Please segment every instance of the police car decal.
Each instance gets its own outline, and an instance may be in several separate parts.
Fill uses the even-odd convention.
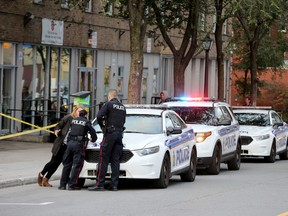
[[[193,130],[190,130],[186,132],[181,135],[181,137],[179,136],[175,138],[166,140],[165,143],[165,145],[171,149],[172,149],[182,144],[192,140],[194,139],[194,135]]]

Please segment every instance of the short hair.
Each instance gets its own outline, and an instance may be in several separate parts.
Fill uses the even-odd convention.
[[[115,89],[110,89],[108,93],[108,95],[112,98],[118,98],[118,91]]]

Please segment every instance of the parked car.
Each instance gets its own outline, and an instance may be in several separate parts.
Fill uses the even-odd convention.
[[[288,126],[282,119],[275,110],[271,109],[271,107],[233,107],[234,114],[240,125],[240,131],[242,147],[242,151],[241,153],[242,157],[263,157],[268,162],[274,163],[275,161],[276,155],[279,155],[280,159],[287,160],[288,158],[288,144],[287,140],[288,132]]]
[[[241,149],[239,125],[232,112],[231,108],[227,103],[219,102],[211,99],[203,98],[171,98],[171,102],[163,103],[179,114],[186,124],[192,126],[195,132],[196,138],[197,156],[198,154],[197,169],[203,169],[207,170],[207,173],[217,175],[220,171],[220,163],[223,162],[227,164],[229,170],[239,170],[241,163]]]
[[[123,143],[124,147],[120,165],[120,179],[148,179],[153,181],[155,186],[161,188],[166,188],[172,175],[180,175],[182,181],[193,182],[196,176],[197,153],[195,141],[195,135],[193,129],[187,126],[183,120],[174,111],[165,109],[160,105],[151,106],[139,105],[126,105],[126,110],[127,114],[124,133],[123,134]],[[86,151],[84,165],[80,174],[79,182],[80,186],[84,184],[85,179],[96,179],[97,168],[99,160],[100,146],[103,136],[102,132],[96,120],[94,120],[93,125],[98,135],[98,140],[94,143],[89,142]],[[110,178],[111,168],[108,166],[108,171],[107,178]]]

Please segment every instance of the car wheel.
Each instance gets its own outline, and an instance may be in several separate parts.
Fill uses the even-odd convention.
[[[217,175],[219,174],[220,170],[221,154],[221,150],[217,144],[214,149],[213,155],[212,158],[212,162],[210,166],[207,170],[208,174]]]
[[[78,178],[77,185],[78,187],[82,188],[84,186],[85,182],[85,178]]]
[[[227,163],[228,169],[231,170],[238,170],[240,169],[241,161],[241,144],[238,142],[235,155],[233,159]]]
[[[165,154],[162,164],[160,175],[160,178],[156,180],[155,181],[154,183],[155,187],[160,188],[167,188],[167,186],[168,186],[171,174],[170,173],[171,166],[170,163],[170,159],[168,155],[169,154]]]
[[[270,155],[269,156],[265,156],[264,158],[267,162],[272,163],[274,163],[276,159],[276,150],[275,143],[273,143],[273,144],[270,151]]]
[[[181,180],[184,182],[193,182],[195,180],[196,174],[197,158],[197,153],[195,148],[193,148],[192,151],[191,155],[190,162],[189,170],[187,172],[183,173],[180,174]]]
[[[284,152],[280,154],[279,155],[280,159],[283,160],[287,160],[288,158],[288,144],[286,144],[286,148]]]

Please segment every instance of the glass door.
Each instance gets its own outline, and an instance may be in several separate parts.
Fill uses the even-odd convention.
[[[7,115],[12,115],[13,103],[14,99],[13,98],[14,91],[12,87],[13,87],[13,81],[12,83],[13,78],[12,73],[12,69],[6,68],[1,68],[0,71],[0,112]],[[0,117],[0,134],[6,133],[10,132],[11,126],[11,120],[5,117],[1,116]]]

